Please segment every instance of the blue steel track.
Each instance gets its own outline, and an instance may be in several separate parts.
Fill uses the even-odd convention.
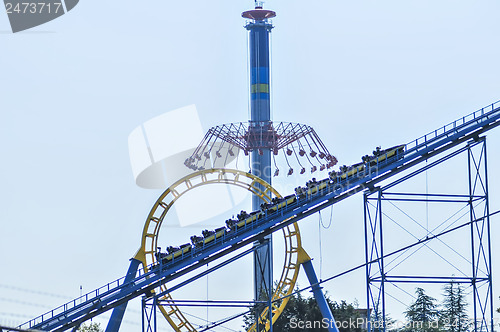
[[[403,155],[391,158],[372,166],[361,176],[351,178],[332,184],[272,213],[265,213],[263,217],[235,231],[228,232],[221,237],[200,248],[194,248],[188,253],[174,259],[168,263],[151,267],[149,272],[145,273],[142,269],[138,271],[138,276],[128,283],[123,278],[119,279],[22,324],[19,328],[49,331],[64,331],[78,326],[83,322],[142,295],[151,295],[152,290],[164,283],[170,282],[211,262],[221,258],[268,235],[361,191],[372,188],[378,183],[415,166],[421,162],[471,140],[476,139],[485,132],[500,125],[500,102],[497,102],[457,120],[409,143],[405,147]]]

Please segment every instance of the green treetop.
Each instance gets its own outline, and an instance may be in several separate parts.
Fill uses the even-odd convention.
[[[408,321],[408,325],[405,330],[409,332],[436,332],[439,328],[438,323],[439,313],[437,309],[436,299],[426,294],[423,288],[416,288],[416,295],[417,297],[414,303],[409,306],[407,311],[405,311],[405,315]]]

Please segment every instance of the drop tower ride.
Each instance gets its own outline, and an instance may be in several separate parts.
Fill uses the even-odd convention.
[[[184,165],[196,172],[219,165],[226,165],[228,161],[238,157],[241,150],[249,158],[250,172],[271,185],[272,176],[280,175],[278,158],[284,161],[289,170],[281,173],[289,176],[294,173],[293,165],[298,166],[299,174],[305,174],[308,165],[311,173],[324,171],[336,165],[337,160],[328,150],[312,127],[301,123],[274,122],[271,118],[270,53],[270,36],[273,26],[270,19],[277,15],[274,11],[263,9],[262,2],[256,2],[255,9],[242,12],[242,17],[247,19],[245,27],[249,34],[249,39],[250,120],[246,123],[241,122],[225,124],[211,128],[190,157],[185,160]],[[254,280],[254,299],[260,300],[273,294],[273,267],[272,236],[270,235],[255,243],[253,268]],[[258,211],[263,201],[255,194],[252,198],[252,211]],[[257,184],[259,190],[264,189],[262,185]]]
[[[257,2],[254,10],[245,11],[241,16],[249,20],[245,26],[249,33],[249,57],[250,79],[250,117],[248,129],[249,136],[254,137],[253,143],[255,144],[251,152],[251,170],[253,174],[271,184],[271,152],[268,133],[272,129],[270,95],[270,34],[273,27],[269,20],[277,15],[274,11],[262,9],[262,3]],[[265,238],[266,246],[262,246],[254,251],[254,299],[259,299],[263,292],[268,293],[272,286],[272,234]],[[252,201],[252,211],[260,210],[261,199],[253,194]]]

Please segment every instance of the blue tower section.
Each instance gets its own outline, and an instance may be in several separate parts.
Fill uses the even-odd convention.
[[[249,33],[249,43],[251,116],[248,135],[252,138],[251,155],[251,172],[271,184],[271,153],[268,134],[272,129],[270,106],[270,33],[273,27],[269,19],[276,16],[275,12],[263,9],[258,3],[255,10],[246,11],[241,15],[249,20],[245,26]],[[254,252],[254,292],[255,299],[259,299],[261,295],[272,293],[272,235],[263,239],[270,245],[264,246]],[[252,211],[259,210],[262,202],[258,196],[252,196]]]

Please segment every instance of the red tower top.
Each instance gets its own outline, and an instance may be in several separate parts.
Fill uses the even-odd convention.
[[[242,13],[242,17],[258,21],[262,21],[266,19],[272,18],[276,16],[276,14],[274,11],[268,10],[263,9],[261,5],[257,5],[255,9],[253,10],[246,11]]]

